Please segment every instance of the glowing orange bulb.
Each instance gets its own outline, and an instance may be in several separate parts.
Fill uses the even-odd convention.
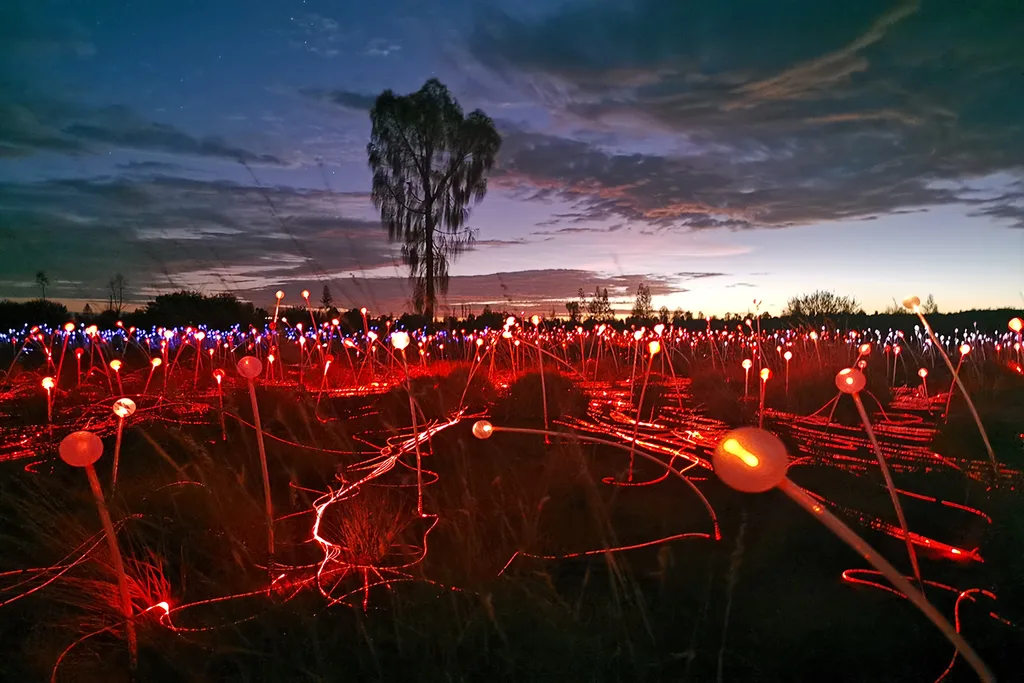
[[[153,368],[154,368],[158,367],[162,365],[162,359],[158,357],[151,359],[151,364]]]
[[[841,392],[849,394],[854,394],[859,392],[865,388],[866,384],[866,378],[863,373],[858,370],[851,368],[846,368],[839,371],[835,379],[836,386]]]
[[[540,317],[537,315],[533,315],[531,318],[531,322],[534,326],[538,326],[540,322]]]
[[[116,372],[120,370],[122,365],[121,361],[117,359],[110,360],[109,367]]]
[[[47,376],[42,379],[42,384],[43,388],[49,391],[53,389],[55,385],[55,381],[54,378]]]
[[[308,299],[310,295],[309,291],[304,289],[301,293],[302,298],[304,299]]]
[[[791,360],[793,356],[792,352],[787,350],[783,355],[784,358],[787,362]]]
[[[870,343],[865,343],[860,345],[858,350],[860,354],[865,355],[870,354],[872,348]]]
[[[928,370],[925,368],[920,368],[918,372],[919,377],[923,378],[922,379],[926,378],[928,374]]]
[[[73,331],[74,331],[75,327],[74,323],[70,322],[69,322],[64,325],[64,328],[65,332],[69,333]]]
[[[964,343],[966,344],[962,344],[959,348],[960,353],[965,356],[970,353],[971,349],[971,345]]]
[[[811,331],[809,336],[812,341],[816,341],[818,339],[818,335],[815,331]]]
[[[749,359],[745,359],[741,362],[742,367],[745,371],[750,369],[752,366],[752,361]]]
[[[279,290],[275,293],[276,298],[279,300],[284,298],[285,294],[283,291]]]
[[[86,327],[86,331],[89,335],[94,336],[98,333],[98,328],[96,325],[92,325],[87,328]]]
[[[760,463],[759,458],[745,449],[735,438],[730,438],[723,441],[722,448],[728,453],[737,457],[746,465],[752,468],[757,467]]]
[[[272,364],[274,362],[275,358],[273,354],[268,354],[268,362]]]
[[[1015,317],[1009,321],[1009,329],[1014,332],[1019,333],[1024,329],[1024,322],[1020,317]]]
[[[771,370],[768,368],[763,368],[759,374],[761,380],[766,382],[771,376]]]
[[[659,323],[655,325],[653,329],[657,335],[661,336],[665,328],[664,324]]]
[[[336,318],[335,318],[331,320],[331,324],[336,327],[340,324],[340,320]]]
[[[652,340],[654,341],[649,342],[648,347],[650,355],[653,356],[660,352],[661,348],[660,342],[656,340]]]
[[[360,309],[360,313],[365,316],[367,312],[367,310],[364,306]]]
[[[635,341],[639,341],[643,336],[643,330],[637,330],[633,333],[633,337]]]
[[[213,375],[218,384],[222,384],[221,383],[226,374],[223,369],[217,368],[219,369],[214,370]]]
[[[893,351],[894,355],[898,356],[901,352],[901,347],[897,345],[893,347]]]
[[[202,341],[204,340],[206,336],[205,332],[201,331],[195,335],[195,336],[197,340]]]

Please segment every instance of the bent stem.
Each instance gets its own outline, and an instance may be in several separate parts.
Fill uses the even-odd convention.
[[[420,516],[424,516],[423,507],[422,470],[421,451],[418,436],[418,428],[417,424],[415,404],[412,392],[411,381],[409,375],[405,350],[401,348],[401,353],[412,424],[413,438],[416,456],[417,486],[417,511]]]
[[[852,395],[875,455],[877,459],[900,525],[903,532],[907,550],[915,578],[923,591],[923,583],[917,558],[910,536],[909,530],[898,495],[887,464],[884,458],[863,403],[858,393],[853,393]]]
[[[943,634],[971,666],[983,683],[994,683],[995,678],[980,657],[941,613],[892,565],[852,530],[788,478],[784,478],[778,487],[785,494],[823,524],[838,537],[845,542],[887,578],[895,588],[905,595]]]
[[[108,547],[118,580],[118,585],[122,603],[122,610],[126,620],[126,631],[129,647],[131,671],[134,673],[137,668],[138,658],[138,646],[132,608],[132,604],[122,558],[111,519],[95,469],[92,465],[87,465],[86,471],[107,541]]]
[[[122,440],[124,418],[119,416],[118,421],[113,459],[112,482],[112,492],[115,490],[117,481],[119,458]]]
[[[944,360],[962,394],[981,435],[994,471],[995,476],[998,477],[998,464],[992,447],[975,406],[955,368],[921,311],[915,307],[915,311],[928,334],[933,344]]]
[[[265,448],[261,423],[254,382],[249,379],[248,386],[256,433],[258,450],[260,457],[264,489],[265,509],[267,519],[268,537],[268,572],[273,570],[275,550],[274,529],[274,520],[268,470]]]

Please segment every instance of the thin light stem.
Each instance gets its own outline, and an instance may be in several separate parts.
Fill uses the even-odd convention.
[[[980,657],[941,613],[894,567],[883,557],[840,520],[788,478],[784,478],[778,487],[786,495],[816,518],[838,537],[845,542],[887,578],[893,586],[907,597],[943,634],[954,646],[975,671],[983,683],[994,683],[995,678]]]
[[[422,518],[423,514],[422,457],[418,436],[418,430],[414,398],[412,393],[411,382],[408,371],[407,361],[405,350],[401,348],[401,354],[409,404],[410,413],[412,424],[414,446],[416,455],[417,487],[417,512]]]
[[[138,660],[138,646],[133,615],[132,603],[122,559],[112,522],[95,469],[92,465],[85,466],[86,472],[105,534],[114,569],[117,575],[123,613],[126,619],[126,632],[129,646],[130,660],[130,667],[132,672],[136,671]]]
[[[909,530],[894,482],[877,440],[868,415],[858,392],[852,395],[874,453],[877,459],[899,522],[903,533],[908,554],[916,580],[923,591],[923,583],[917,558],[910,536]]]
[[[267,461],[260,416],[254,382],[250,379],[248,385],[250,399],[254,420],[264,488],[265,508],[268,532],[268,569],[273,570],[275,551],[274,526],[274,519]]]
[[[957,372],[954,368],[948,356],[922,313],[915,306],[915,311],[928,334],[934,347],[939,351],[962,393],[979,430],[985,446],[995,474],[998,478],[998,463],[995,457],[993,449],[974,404]]]

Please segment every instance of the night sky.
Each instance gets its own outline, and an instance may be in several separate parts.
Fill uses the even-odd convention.
[[[495,119],[505,139],[486,199],[471,214],[478,247],[454,263],[448,304],[497,302],[565,312],[562,302],[600,284],[614,295],[647,281],[656,305],[712,313],[749,310],[754,299],[776,314],[790,295],[822,288],[857,296],[869,312],[911,293],[932,294],[942,310],[1024,305],[1024,1],[961,1],[704,0],[481,1],[143,0],[136,2],[11,0],[0,3],[0,297],[36,297],[35,272],[44,269],[51,282],[47,296],[73,302],[105,300],[106,281],[118,270],[127,277],[133,302],[179,289],[227,291],[267,306],[279,287],[296,303],[299,291],[330,285],[339,308],[365,305],[382,312],[406,310],[409,291],[406,275],[369,199],[368,110],[383,88],[406,94],[438,76],[468,110],[479,107]]]

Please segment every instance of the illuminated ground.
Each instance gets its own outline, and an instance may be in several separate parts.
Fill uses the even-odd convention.
[[[649,332],[642,339],[514,330],[512,335],[422,340],[425,357],[408,348],[412,392],[419,414],[413,429],[401,355],[366,338],[295,341],[232,338],[229,347],[189,331],[143,343],[73,337],[67,348],[58,333],[26,345],[0,395],[3,538],[0,583],[1,629],[12,679],[113,680],[129,676],[119,597],[86,477],[56,457],[56,445],[75,428],[104,436],[106,455],[96,464],[126,561],[140,643],[140,680],[331,680],[341,671],[362,680],[714,680],[720,670],[724,680],[936,681],[950,664],[954,649],[907,602],[892,594],[855,554],[778,492],[744,496],[721,485],[710,468],[710,451],[729,428],[758,422],[759,366],[771,367],[763,421],[790,449],[790,477],[837,513],[902,570],[911,572],[905,543],[864,431],[846,395],[833,405],[835,370],[865,360],[871,418],[901,497],[929,599],[953,619],[1002,680],[1012,680],[1021,639],[1021,507],[1021,377],[1005,338],[975,338],[963,372],[992,438],[998,475],[958,395],[944,421],[949,376],[926,344],[904,343],[909,363],[880,342],[865,351],[845,336],[764,338],[765,356],[752,364],[746,400],[741,359],[752,357],[754,335],[729,337]],[[246,353],[261,355],[265,368],[256,385],[273,499],[275,553],[270,567],[259,457],[248,390],[233,364]],[[110,406],[121,395],[132,397],[138,410],[125,420],[116,492],[110,489],[118,419]],[[486,440],[473,438],[471,426],[486,416],[499,430]],[[423,463],[423,515],[417,513],[417,447]],[[565,436],[501,433],[501,427],[544,428]],[[57,377],[49,426],[43,376]],[[956,662],[946,680],[972,680],[970,668]],[[534,345],[545,350],[544,391]],[[620,448],[578,441],[575,437],[605,438]],[[929,368],[927,400],[916,372]],[[656,338],[662,346],[651,361],[647,344]],[[118,374],[110,372],[110,358],[124,359]]]

